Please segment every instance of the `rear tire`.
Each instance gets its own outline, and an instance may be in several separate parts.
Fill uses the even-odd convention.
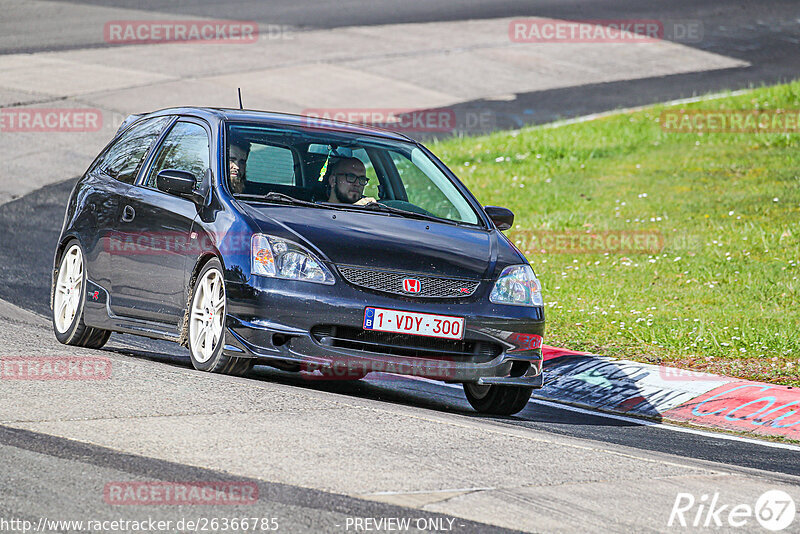
[[[223,350],[225,333],[226,305],[226,294],[221,263],[214,257],[204,265],[197,277],[193,288],[188,311],[188,346],[192,363],[197,370],[241,376],[247,373],[253,366],[254,360],[250,358],[241,358],[225,355]]]
[[[464,383],[463,386],[466,398],[472,407],[478,412],[493,415],[513,415],[523,410],[527,404],[533,391],[533,387],[513,386],[481,385],[473,383]]]
[[[73,240],[69,242],[61,259],[60,265],[55,278],[53,296],[53,326],[55,335],[59,342],[67,345],[98,349],[105,345],[110,336],[110,331],[87,326],[84,321],[84,310],[86,295],[86,272],[82,250],[77,241]]]

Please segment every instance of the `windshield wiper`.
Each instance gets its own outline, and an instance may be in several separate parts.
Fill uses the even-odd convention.
[[[377,202],[373,202],[364,205],[346,204],[341,204],[326,202],[319,203],[298,199],[289,195],[277,192],[270,192],[265,195],[245,194],[237,194],[236,198],[244,200],[249,200],[265,202],[276,202],[294,205],[339,210],[354,210],[363,211],[363,210],[395,214],[407,218],[412,218],[459,225],[459,222],[434,216],[388,206]]]
[[[289,195],[277,192],[268,192],[263,198],[267,200],[287,203],[299,205],[310,206],[316,206],[317,204],[313,202],[304,200],[298,199]]]
[[[456,222],[446,219],[440,218],[435,216],[393,207],[382,204],[378,202],[372,202],[358,207],[359,209],[396,214],[408,218],[413,218],[438,222],[442,222],[454,224]]]
[[[330,207],[325,205],[309,201],[298,199],[289,195],[277,192],[270,192],[265,195],[249,194],[239,194],[234,197],[239,199],[266,202],[276,202],[295,205],[320,208],[321,207]]]

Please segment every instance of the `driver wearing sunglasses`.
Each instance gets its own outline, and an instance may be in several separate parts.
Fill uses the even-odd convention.
[[[365,166],[358,158],[346,157],[333,160],[327,173],[330,192],[328,202],[361,205],[376,202],[375,198],[363,196],[363,191],[369,180],[366,176]]]

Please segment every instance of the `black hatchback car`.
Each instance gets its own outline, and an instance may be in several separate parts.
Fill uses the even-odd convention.
[[[420,143],[390,131],[293,115],[226,109],[180,108],[129,117],[72,190],[55,255],[51,303],[55,335],[64,344],[100,348],[114,331],[175,341],[189,348],[195,369],[241,375],[257,363],[328,379],[357,379],[375,371],[462,383],[469,403],[481,413],[512,414],[521,410],[542,380],[543,305],[539,282],[524,255],[499,231],[510,227],[514,216],[508,209],[482,206],[448,168]]]

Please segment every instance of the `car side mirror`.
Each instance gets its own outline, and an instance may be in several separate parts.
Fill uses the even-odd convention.
[[[156,182],[158,189],[171,194],[180,195],[184,195],[189,194],[193,191],[196,184],[196,177],[191,173],[186,171],[167,169],[158,173]]]
[[[504,231],[509,229],[513,226],[514,218],[513,212],[507,208],[494,206],[485,206],[485,211],[488,217],[489,217],[499,230]]]
[[[200,207],[205,203],[205,195],[197,192],[197,179],[192,173],[180,170],[168,169],[158,173],[156,181],[157,188],[162,191],[179,196],[188,197]]]

